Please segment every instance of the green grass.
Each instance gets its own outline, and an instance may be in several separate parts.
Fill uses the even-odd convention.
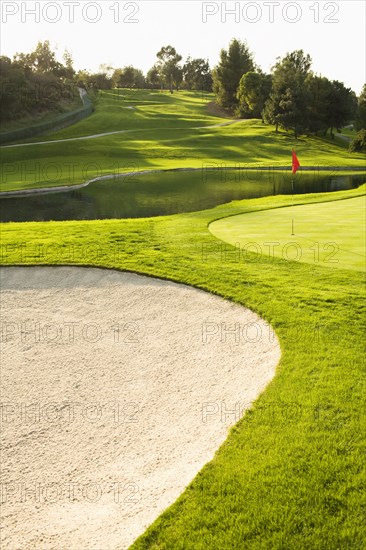
[[[357,132],[357,130],[353,127],[351,128],[342,128],[341,133],[343,135],[345,135],[349,137],[353,138],[356,136]]]
[[[239,215],[216,221],[210,225],[210,231],[215,237],[238,247],[240,253],[244,255],[246,250],[250,249],[260,254],[266,254],[270,256],[290,258],[300,262],[313,263],[318,262],[326,267],[350,269],[365,271],[365,253],[366,249],[365,228],[365,196],[351,199],[329,203],[315,204],[268,210],[247,214]]]
[[[33,223],[11,223],[2,225],[2,260],[5,265],[44,265],[65,264],[97,266],[135,271],[193,285],[250,307],[272,324],[280,340],[282,355],[276,376],[246,416],[234,427],[212,461],[206,465],[181,496],[132,546],[133,550],[150,549],[224,550],[235,549],[308,550],[339,549],[360,550],[365,547],[366,531],[364,516],[366,507],[365,440],[365,378],[364,353],[365,291],[363,274],[353,269],[334,268],[318,262],[305,263],[251,254],[238,258],[235,248],[216,239],[208,229],[209,224],[219,218],[291,205],[291,197],[279,196],[234,202],[204,211],[150,219]],[[322,202],[362,196],[364,187],[355,190],[325,194],[295,196],[295,204],[307,204],[306,208],[325,207]],[[347,201],[327,202],[327,207],[346,205]]]
[[[181,92],[173,94],[147,91],[138,91],[126,99],[120,98],[115,90],[103,94],[97,103],[95,113],[76,124],[46,137],[29,141],[46,141],[79,137],[112,131],[128,130],[128,132],[93,139],[10,148],[1,148],[1,191],[77,184],[100,175],[126,171],[131,169],[140,170],[152,168],[198,167],[209,164],[232,166],[236,164],[290,165],[292,147],[295,147],[302,165],[319,165],[337,167],[364,167],[364,156],[343,149],[318,138],[306,137],[295,140],[293,135],[282,131],[277,134],[272,126],[264,125],[258,120],[239,121],[232,125],[218,128],[194,129],[200,126],[207,126],[228,121],[211,115],[206,105],[212,97],[193,92]],[[132,104],[136,109],[127,109]]]

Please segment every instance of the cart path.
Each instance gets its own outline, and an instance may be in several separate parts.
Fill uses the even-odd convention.
[[[73,138],[65,138],[63,139],[24,143],[7,145],[0,146],[0,149],[22,147],[39,145],[59,143],[75,141],[79,141],[93,139],[113,135],[130,133],[135,132],[146,132],[160,130],[167,130],[165,131],[174,130],[191,130],[206,129],[222,127],[242,122],[242,120],[232,120],[225,122],[206,126],[188,127],[162,128],[146,128],[125,130],[121,130],[103,133],[77,137]]]

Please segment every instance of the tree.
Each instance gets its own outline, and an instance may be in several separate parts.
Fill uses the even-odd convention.
[[[171,93],[173,93],[173,83],[178,91],[183,78],[182,70],[179,64],[183,57],[176,53],[175,47],[169,46],[162,47],[156,55],[158,59],[157,65],[159,72],[162,85],[164,81],[167,82]]]
[[[170,78],[170,84],[171,82],[170,88],[170,92],[173,93],[172,85],[173,83],[177,91],[178,91],[183,81],[183,72],[181,67],[177,65],[176,65],[171,68],[170,73],[171,77]],[[168,76],[167,79],[169,78]]]
[[[120,87],[126,88],[130,88],[134,86],[135,81],[135,77],[134,70],[133,66],[126,66],[122,71],[120,78]]]
[[[97,90],[107,90],[112,88],[112,79],[108,78],[108,75],[104,72],[101,72],[93,74],[88,74],[87,77],[87,83],[89,87],[96,91]]]
[[[63,59],[65,66],[65,75],[67,79],[72,80],[75,74],[75,71],[73,67],[73,58],[70,52],[66,49],[65,50],[63,55]]]
[[[87,89],[87,88],[89,84],[89,80],[90,74],[85,70],[80,70],[76,73],[75,78],[76,84],[77,86],[82,88]]]
[[[356,136],[352,141],[349,146],[349,151],[352,152],[362,152],[366,153],[366,129],[363,129],[358,132]]]
[[[146,82],[145,76],[144,76],[143,72],[139,69],[135,68],[134,71],[134,87],[140,89],[141,89],[145,88]]]
[[[326,133],[328,127],[327,116],[327,111],[332,88],[331,82],[325,77],[314,75],[311,71],[305,79],[305,87],[308,93],[308,128],[309,132],[316,135],[320,131]]]
[[[237,94],[239,105],[237,110],[237,114],[242,117],[246,116],[256,118],[262,118],[262,122],[264,122],[262,113],[264,108],[265,103],[269,97],[271,89],[271,75],[267,75],[260,72],[250,71],[243,75],[240,81]]]
[[[364,84],[363,88],[360,95],[358,99],[358,104],[356,120],[356,129],[360,130],[362,129],[366,129],[366,84]]]
[[[325,120],[327,125],[327,129],[330,128],[330,134],[333,140],[334,138],[333,129],[341,130],[342,127],[354,119],[357,111],[357,99],[355,93],[350,88],[346,88],[343,83],[336,81],[332,81],[325,114]]]
[[[278,61],[273,68],[272,77],[272,91],[263,111],[265,120],[270,123],[275,124],[277,132],[279,126],[287,130],[292,129],[296,137],[307,128],[307,106],[309,102],[309,96],[308,91],[305,86],[305,81],[309,73],[311,65],[311,59],[309,55],[305,55],[303,50],[298,50],[287,54],[283,59]]]
[[[183,67],[183,73],[184,81],[185,85],[188,90],[197,90],[212,91],[212,78],[210,69],[208,61],[201,58],[193,59],[188,57]]]
[[[228,50],[222,49],[220,53],[220,60],[218,65],[214,68],[212,73],[213,83],[213,90],[216,95],[216,100],[219,105],[226,109],[233,111],[237,108],[239,102],[237,96],[237,91],[241,77],[245,74],[255,69],[253,56],[245,42],[241,42],[234,38],[230,43]]]
[[[114,70],[112,66],[109,64],[107,63],[103,63],[99,65],[99,68],[98,73],[101,73],[106,74],[107,77],[111,79],[113,75]]]
[[[158,67],[155,64],[147,73],[146,78],[146,82],[148,86],[154,89],[159,87],[160,85],[160,75]]]
[[[36,49],[32,53],[27,56],[30,67],[36,72],[41,73],[46,73],[50,72],[57,73],[62,65],[57,62],[55,54],[51,49],[50,43],[47,39],[45,42],[38,42]]]
[[[145,79],[142,71],[130,65],[125,67],[121,69],[116,69],[112,76],[113,86],[119,88],[144,88],[145,84]]]
[[[118,68],[114,70],[114,71],[111,78],[112,78],[112,84],[113,88],[117,88],[122,87],[121,82],[122,78],[123,70],[122,68]]]
[[[71,54],[67,52],[64,56],[65,65],[57,61],[55,54],[51,49],[49,41],[38,43],[34,51],[30,53],[17,53],[12,60],[7,57],[0,57],[0,96],[1,101],[0,112],[2,120],[10,120],[19,118],[25,115],[33,115],[47,111],[63,111],[65,107],[64,103],[73,100],[75,96],[73,87],[74,77]]]
[[[1,56],[0,61],[0,116],[3,121],[15,118],[24,114],[26,111],[27,106],[24,100],[27,96],[25,92],[30,88],[25,76],[24,70],[11,61],[9,57]]]

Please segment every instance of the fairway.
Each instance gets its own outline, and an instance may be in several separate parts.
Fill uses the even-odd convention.
[[[259,256],[265,255],[271,258],[275,257],[290,261],[312,263],[329,268],[351,269],[361,271],[365,270],[365,196],[334,202],[264,210],[259,212],[243,214],[221,219],[210,224],[209,228],[211,233],[217,238],[239,248],[241,256],[244,258],[249,251]],[[292,235],[292,220],[293,222],[294,235]]]
[[[81,184],[93,178],[151,169],[185,168],[190,167],[204,169],[235,167],[284,166],[287,162],[289,152],[293,146],[293,137],[286,131],[275,132],[272,126],[262,124],[259,119],[235,120],[233,124],[227,125],[228,120],[211,114],[210,105],[215,95],[196,92],[181,92],[172,96],[146,90],[136,90],[132,95],[124,96],[124,90],[111,90],[100,95],[92,115],[72,126],[45,136],[24,140],[25,145],[18,144],[14,147],[0,146],[1,159],[0,172],[0,191],[6,191]],[[352,154],[334,145],[314,137],[297,139],[297,150],[305,166],[333,167],[333,176],[348,167],[348,171],[364,169],[364,157],[361,153]]]

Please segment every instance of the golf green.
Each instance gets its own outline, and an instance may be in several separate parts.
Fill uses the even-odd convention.
[[[365,197],[357,197],[350,199],[326,203],[300,205],[292,207],[278,208],[242,214],[218,220],[210,224],[210,232],[219,239],[237,247],[239,255],[244,261],[250,251],[258,256],[264,255],[298,262],[315,263],[330,268],[341,268],[357,270],[365,270]]]

